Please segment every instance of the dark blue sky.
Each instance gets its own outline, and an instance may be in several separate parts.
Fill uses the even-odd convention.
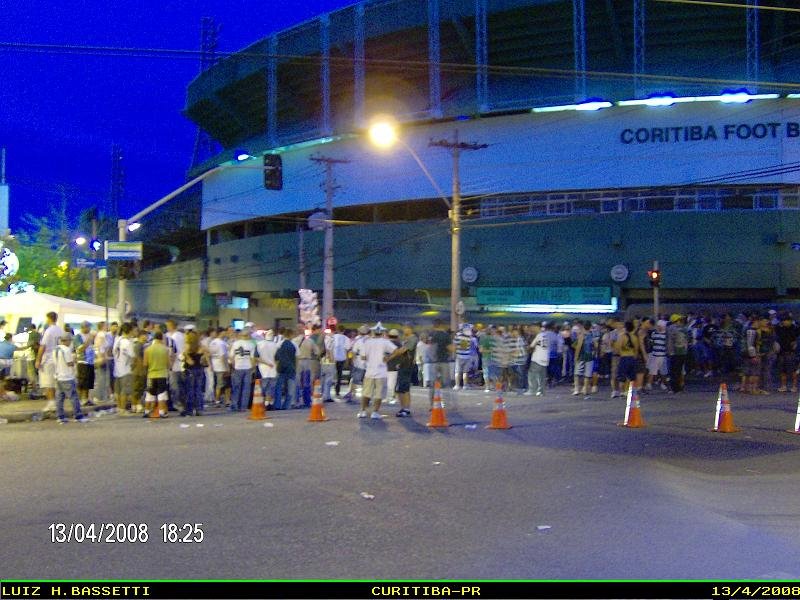
[[[120,144],[125,155],[126,199],[120,210],[126,217],[182,184],[191,159],[196,129],[182,114],[187,86],[199,71],[199,58],[147,57],[70,54],[58,51],[22,52],[0,46],[0,146],[7,147],[7,178],[11,188],[11,228],[18,227],[22,213],[46,214],[49,206],[60,202],[59,186],[66,186],[71,212],[106,200],[110,191],[112,143]],[[327,11],[353,3],[349,0],[286,0],[261,2],[117,0],[113,2],[89,2],[28,0],[19,2],[4,2],[0,15],[0,43],[63,45],[198,50],[200,45],[200,18],[213,17],[220,26],[219,51],[236,51],[265,36]]]

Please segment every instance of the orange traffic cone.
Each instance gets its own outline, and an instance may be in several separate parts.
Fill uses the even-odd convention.
[[[631,382],[628,388],[626,408],[624,421],[617,425],[630,428],[642,428],[646,426],[641,414],[639,396],[638,392]]]
[[[449,427],[443,407],[441,395],[441,383],[437,380],[434,384],[434,391],[433,406],[431,412],[430,420],[427,424],[428,427],[439,428]]]
[[[255,380],[254,394],[251,409],[251,413],[247,418],[251,420],[264,420],[269,418],[266,414],[264,400],[261,389],[261,383],[259,378]]]
[[[716,408],[715,425],[710,431],[726,433],[732,433],[740,431],[734,424],[726,383],[721,383],[720,386]]]
[[[502,385],[498,383],[496,384],[497,396],[494,405],[492,416],[491,424],[486,427],[488,429],[510,429],[511,427],[508,423],[504,400],[502,394]]]
[[[312,403],[308,421],[311,422],[320,422],[328,420],[325,413],[321,396],[321,389],[320,382],[318,379],[314,381]]]
[[[798,399],[798,405],[796,418],[795,422],[795,426],[794,430],[786,430],[789,432],[795,434],[800,434],[800,399]]]

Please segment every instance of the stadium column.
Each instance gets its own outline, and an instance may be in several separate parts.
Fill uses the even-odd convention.
[[[322,55],[321,68],[322,110],[322,124],[321,129],[324,136],[330,135],[331,131],[331,101],[330,78],[330,18],[327,13],[319,18],[320,23],[321,51]]]
[[[277,102],[278,98],[277,81],[277,39],[276,35],[272,35],[269,39],[269,55],[267,61],[267,113],[266,117],[267,127],[267,139],[270,146],[277,146]]]
[[[364,2],[360,2],[355,6],[354,17],[354,30],[355,30],[353,51],[354,55],[354,119],[356,127],[360,128],[365,125],[365,7]]]
[[[442,118],[441,93],[441,81],[440,64],[441,60],[440,41],[440,23],[439,0],[428,0],[428,22],[429,78],[429,103],[431,116],[435,118]]]
[[[475,0],[475,25],[476,37],[475,41],[476,71],[476,95],[479,112],[484,113],[489,111],[488,85],[488,36],[487,13],[487,0]]]
[[[585,2],[585,0],[573,0],[573,22],[574,44],[575,76],[575,96],[576,102],[582,102],[586,100],[586,72],[587,66],[586,43]]]
[[[640,98],[644,93],[642,82],[642,76],[645,70],[645,0],[634,0],[634,26],[633,30],[634,38],[634,54],[633,58],[634,70],[634,98]]]

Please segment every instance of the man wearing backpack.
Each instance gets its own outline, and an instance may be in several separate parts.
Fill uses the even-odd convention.
[[[578,327],[577,332],[577,336],[574,348],[574,386],[573,395],[577,396],[581,393],[580,382],[580,378],[583,377],[582,395],[588,396],[590,392],[590,382],[592,379],[594,371],[594,361],[596,350],[599,340],[594,335],[591,322],[587,321]]]
[[[683,391],[685,383],[684,376],[684,369],[688,352],[688,335],[686,331],[686,320],[683,316],[673,315],[672,322],[667,331],[667,351],[669,358],[670,386],[671,386],[670,393],[678,393]]]

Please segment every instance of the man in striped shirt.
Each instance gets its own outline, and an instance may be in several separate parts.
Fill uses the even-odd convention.
[[[666,321],[659,320],[656,325],[655,329],[650,331],[649,336],[649,343],[650,349],[647,366],[648,370],[648,380],[645,389],[650,391],[657,375],[659,377],[661,390],[668,390],[666,385],[668,372],[667,357],[667,342]]]
[[[472,328],[470,324],[463,324],[455,336],[454,341],[456,351],[455,374],[455,381],[454,390],[458,390],[462,387],[467,390],[469,372],[473,367],[477,365],[477,343],[473,335]]]

